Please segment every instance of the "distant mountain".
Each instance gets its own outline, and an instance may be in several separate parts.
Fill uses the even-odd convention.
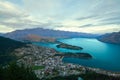
[[[81,37],[94,38],[98,36],[99,35],[85,33],[75,32],[64,31],[54,30],[39,28],[35,28],[33,29],[29,29],[21,30],[17,30],[6,34],[3,36],[17,40],[23,40],[30,35],[34,35],[35,38],[35,34],[39,40],[38,36],[53,38],[66,38]]]
[[[3,37],[0,36],[0,64],[8,62],[16,58],[15,57],[12,53],[11,55],[12,51],[14,51],[14,49],[19,48],[26,45],[24,44],[26,43],[24,43],[17,41],[7,38]]]
[[[45,37],[32,34],[29,34],[22,38],[22,41],[32,41],[33,43],[33,41],[37,42],[41,41],[39,42],[55,42],[57,40],[55,38]]]
[[[120,32],[115,32],[113,33],[105,34],[99,37],[98,40],[109,43],[120,44]]]
[[[0,37],[1,36],[4,34],[0,33]]]

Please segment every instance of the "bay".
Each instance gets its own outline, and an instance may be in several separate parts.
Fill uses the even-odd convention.
[[[73,63],[74,64],[78,64],[89,67],[98,68],[110,71],[119,72],[120,72],[120,45],[114,44],[105,43],[97,40],[97,39],[81,38],[71,38],[69,39],[58,39],[59,42],[60,40],[60,42],[76,46],[79,46],[83,48],[83,50],[71,50],[62,48],[58,48],[55,46],[59,44],[55,43],[47,43],[37,42],[33,42],[33,44],[46,47],[53,48],[58,51],[61,52],[86,52],[90,54],[90,56],[91,54],[93,58],[88,60],[87,59],[71,58],[63,58],[63,62]]]

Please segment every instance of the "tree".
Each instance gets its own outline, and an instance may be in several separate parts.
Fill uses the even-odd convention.
[[[9,65],[2,67],[0,67],[0,80],[39,80],[36,76],[35,74],[30,67],[26,67],[26,66],[22,64],[23,65],[19,65],[14,62],[15,63],[10,63]]]

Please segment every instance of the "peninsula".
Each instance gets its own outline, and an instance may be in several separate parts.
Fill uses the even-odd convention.
[[[84,48],[80,47],[71,45],[63,43],[58,44],[56,47],[58,48],[62,48],[74,50],[82,50]]]
[[[54,55],[56,56],[60,56],[72,58],[78,58],[87,59],[91,59],[92,57],[90,54],[86,53],[75,53],[67,52],[69,53],[56,54]]]

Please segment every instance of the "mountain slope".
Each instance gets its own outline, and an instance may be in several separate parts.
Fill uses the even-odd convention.
[[[82,37],[93,38],[97,36],[97,35],[85,33],[72,32],[64,31],[55,30],[45,29],[39,28],[35,28],[33,29],[29,29],[21,30],[17,30],[6,34],[3,36],[17,40],[25,40],[23,39],[29,35],[35,35],[44,37],[55,38],[69,38],[78,37]]]
[[[3,37],[0,36],[0,64],[3,63],[9,62],[10,61],[16,58],[15,57],[13,54],[10,53],[15,49],[26,45],[24,44],[26,43],[24,43],[17,41],[7,38]]]
[[[116,44],[120,44],[120,32],[113,32],[115,33],[111,33],[100,36],[98,39],[99,40],[103,42],[112,43]]]
[[[30,41],[35,42],[33,41],[38,42],[40,41],[41,42],[55,42],[56,40],[57,39],[50,37],[52,38],[48,37],[45,37],[32,34],[27,34],[29,35],[24,36],[26,37],[20,38],[24,41]]]
[[[1,36],[4,34],[0,33],[0,37]]]

